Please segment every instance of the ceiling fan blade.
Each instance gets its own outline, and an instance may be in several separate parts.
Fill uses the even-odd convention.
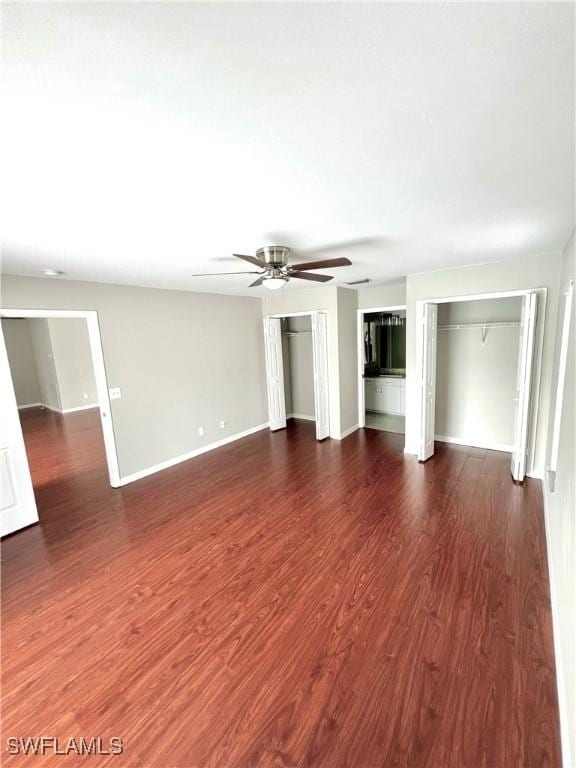
[[[314,273],[302,272],[299,271],[290,273],[290,277],[293,278],[301,279],[319,282],[326,282],[332,280],[334,276],[327,275],[323,275]]]
[[[237,275],[250,274],[260,274],[256,271],[243,271],[241,272],[230,272],[208,273],[200,273],[190,275],[193,277],[209,276],[230,275],[234,275],[239,274]]]
[[[263,278],[261,277],[248,286],[249,287],[256,287],[262,285],[263,281]]]
[[[303,271],[311,269],[332,268],[345,266],[349,266],[353,263],[348,258],[344,257],[329,259],[290,265],[292,271]]]
[[[249,255],[235,254],[232,255],[243,260],[260,267],[265,268],[268,266],[265,262],[253,256]]]

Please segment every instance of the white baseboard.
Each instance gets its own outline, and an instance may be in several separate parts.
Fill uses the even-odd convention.
[[[61,410],[60,413],[65,414],[94,409],[99,408],[99,404],[88,404],[90,405],[85,405]]]
[[[435,441],[448,443],[489,450],[512,453],[513,446],[504,444],[485,443],[471,439],[458,438],[440,435],[435,435],[434,437]]]
[[[354,432],[356,431],[361,427],[357,424],[352,427],[342,432],[337,435],[332,435],[333,439],[342,440],[353,433]]]
[[[269,422],[256,426],[193,450],[186,453],[136,472],[120,477],[120,485],[123,486],[188,460],[253,434],[259,431],[269,428]]]
[[[18,406],[18,410],[20,410],[40,407],[60,414],[65,414],[92,409],[99,408],[99,404],[89,404],[66,409],[60,409],[53,406],[48,405],[44,403],[32,403]]]
[[[549,530],[549,513],[550,509],[549,498],[550,492],[546,482],[542,483],[548,571],[550,590],[552,619],[557,691],[559,710],[562,760],[562,765],[566,768],[572,768],[570,736],[570,725],[566,686],[566,682],[564,678],[564,667],[562,663],[562,655],[560,639],[560,614],[558,608],[558,594],[552,565],[551,538]]]
[[[286,419],[290,419],[292,418],[296,419],[312,421],[316,421],[315,416],[306,415],[304,414],[295,413],[291,413],[286,416]]]

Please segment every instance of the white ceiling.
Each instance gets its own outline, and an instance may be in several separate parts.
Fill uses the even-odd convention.
[[[334,271],[338,282],[366,278],[382,283],[416,271],[559,251],[574,225],[574,4],[564,3],[313,4],[294,3],[46,3],[4,4],[4,214],[3,271],[36,276],[44,266],[65,270],[67,278],[259,295],[266,289],[247,290],[251,276],[192,279],[190,273],[243,269],[230,255],[274,242],[317,251],[315,257],[349,255],[355,266]],[[322,248],[351,240],[351,247]]]

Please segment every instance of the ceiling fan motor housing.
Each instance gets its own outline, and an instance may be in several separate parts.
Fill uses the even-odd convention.
[[[285,246],[265,246],[257,250],[256,257],[272,267],[285,267],[288,263],[291,252],[291,249]]]

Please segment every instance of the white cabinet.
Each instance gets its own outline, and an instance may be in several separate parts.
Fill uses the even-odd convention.
[[[376,381],[378,380],[366,378],[364,381],[365,391],[365,409],[372,411],[376,410]]]
[[[364,378],[365,394],[365,410],[401,415],[405,413],[405,380],[393,377]]]

